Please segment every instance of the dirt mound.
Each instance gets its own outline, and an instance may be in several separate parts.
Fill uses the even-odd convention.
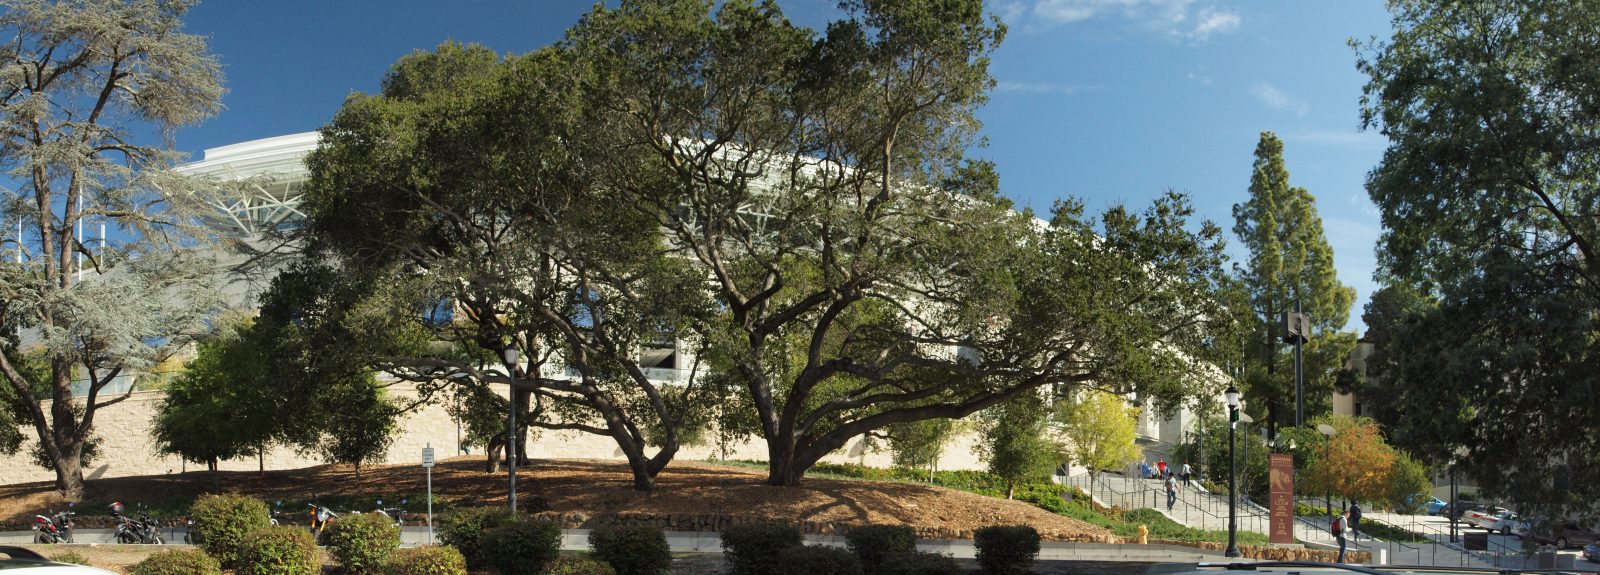
[[[761,471],[695,462],[673,462],[658,478],[657,490],[647,493],[633,491],[627,466],[622,462],[595,460],[538,460],[518,471],[519,498],[538,499],[553,512],[591,515],[722,516],[839,524],[908,524],[920,530],[962,534],[989,525],[1032,525],[1048,540],[1113,542],[1120,540],[1106,529],[1045,511],[1028,504],[920,484],[809,478],[798,488],[767,486]],[[155,502],[213,492],[242,492],[266,499],[305,499],[336,496],[389,496],[425,492],[423,470],[416,465],[365,467],[359,480],[350,466],[324,466],[259,474],[248,472],[205,472],[90,480],[89,499]],[[435,498],[491,505],[506,502],[506,475],[484,473],[481,458],[462,457],[440,462],[433,472]],[[23,529],[34,513],[64,506],[49,483],[0,486],[0,521],[10,529]]]

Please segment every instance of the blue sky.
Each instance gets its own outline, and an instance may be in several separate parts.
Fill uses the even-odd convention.
[[[1000,84],[980,114],[989,146],[973,153],[997,162],[1005,195],[1043,212],[1059,197],[1077,196],[1095,210],[1121,203],[1139,208],[1169,188],[1191,193],[1200,215],[1232,229],[1231,205],[1246,200],[1253,150],[1261,130],[1282,136],[1292,183],[1315,194],[1342,281],[1359,291],[1349,328],[1360,330],[1360,309],[1373,289],[1374,248],[1379,232],[1378,217],[1363,188],[1365,175],[1379,160],[1385,142],[1379,134],[1359,131],[1360,76],[1346,39],[1388,35],[1389,19],[1380,0],[1261,1],[1189,0],[991,0],[990,8],[1011,26],[1007,39],[994,56],[991,72]],[[300,0],[253,2],[214,0],[197,5],[188,18],[188,31],[209,35],[227,74],[226,109],[218,118],[178,133],[178,146],[198,158],[204,148],[319,128],[351,91],[374,92],[389,64],[412,50],[431,48],[448,39],[483,44],[501,52],[527,52],[555,41],[593,3],[588,1],[392,0],[382,3]],[[792,20],[819,29],[834,12],[834,0],[779,0]]]

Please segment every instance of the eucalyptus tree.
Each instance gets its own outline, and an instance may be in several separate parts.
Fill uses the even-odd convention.
[[[127,397],[101,394],[110,382],[155,364],[185,344],[216,300],[210,281],[213,266],[197,256],[212,234],[200,218],[209,212],[214,188],[180,177],[169,170],[180,155],[170,147],[172,130],[209,118],[220,109],[222,74],[203,37],[182,33],[182,17],[193,3],[184,1],[145,2],[12,0],[0,3],[0,26],[8,39],[0,51],[0,161],[14,189],[0,208],[7,237],[15,251],[0,263],[0,300],[5,302],[0,332],[17,335],[0,355],[0,375],[56,473],[56,486],[69,500],[83,497],[82,454],[91,437],[98,411]],[[45,367],[34,374],[18,365],[20,358],[37,351]],[[116,240],[89,241],[103,224]],[[87,393],[75,398],[74,386]]]
[[[396,62],[378,94],[353,94],[321,132],[319,148],[308,157],[306,253],[312,261],[300,269],[316,288],[284,301],[288,309],[333,296],[340,304],[325,307],[329,333],[315,336],[329,343],[343,335],[356,344],[338,353],[344,360],[384,371],[396,380],[418,382],[425,396],[439,389],[510,384],[521,437],[528,426],[602,434],[615,440],[633,469],[635,487],[646,491],[680,447],[682,422],[703,403],[692,374],[680,382],[684,389],[668,392],[639,352],[662,341],[694,347],[685,327],[708,319],[709,300],[689,262],[668,257],[648,214],[617,209],[612,192],[593,183],[579,141],[587,137],[578,124],[586,106],[573,86],[588,76],[583,63],[555,47],[503,59],[485,47],[447,44]],[[481,403],[483,394],[468,390],[465,397]],[[425,310],[449,310],[451,317],[441,318]],[[478,438],[502,446],[506,438]],[[514,455],[525,458],[525,440]]]
[[[964,157],[978,127],[974,113],[994,83],[986,69],[1005,28],[975,1],[846,1],[843,15],[820,34],[791,24],[771,2],[627,1],[591,12],[568,35],[563,47],[593,67],[585,85],[587,166],[621,208],[665,233],[667,250],[701,270],[716,300],[718,316],[706,334],[708,365],[746,391],[768,450],[770,484],[796,485],[806,469],[853,438],[893,424],[965,416],[1053,385],[1093,385],[1121,393],[1139,391],[1171,408],[1206,387],[1204,371],[1190,362],[1208,360],[1231,316],[1216,293],[1224,285],[1219,229],[1209,224],[1189,229],[1187,200],[1170,195],[1142,214],[1115,208],[1095,222],[1075,202],[1060,205],[1050,222],[1040,222],[1000,197],[993,166]]]
[[[1235,232],[1249,253],[1249,262],[1237,269],[1249,296],[1243,369],[1249,407],[1263,416],[1272,437],[1280,425],[1296,425],[1297,401],[1309,402],[1307,418],[1327,407],[1326,400],[1337,386],[1346,392],[1357,383],[1345,363],[1356,342],[1356,334],[1342,331],[1354,302],[1354,289],[1338,281],[1332,248],[1327,242],[1313,196],[1307,189],[1291,186],[1283,158],[1283,142],[1274,133],[1262,132],[1256,149],[1249,189],[1250,199],[1234,206]],[[1311,317],[1309,341],[1304,347],[1302,396],[1296,397],[1293,356],[1284,344],[1280,316],[1298,307]]]
[[[1428,413],[1410,427],[1410,443],[1439,455],[1467,448],[1461,467],[1476,477],[1483,491],[1504,496],[1529,516],[1593,514],[1600,434],[1594,430],[1600,387],[1593,375],[1600,366],[1595,318],[1600,316],[1599,218],[1594,207],[1600,202],[1600,85],[1592,64],[1600,58],[1600,15],[1589,4],[1548,1],[1426,3],[1406,0],[1391,3],[1394,30],[1390,38],[1358,44],[1358,69],[1370,78],[1363,95],[1363,123],[1380,131],[1391,144],[1368,178],[1368,193],[1381,212],[1384,230],[1379,249],[1381,269],[1400,297],[1389,317],[1383,378],[1398,391],[1396,409],[1409,418]]]

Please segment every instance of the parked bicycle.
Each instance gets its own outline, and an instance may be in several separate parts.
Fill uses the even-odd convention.
[[[45,544],[72,543],[73,530],[72,517],[76,514],[71,511],[71,503],[69,508],[60,512],[48,511],[49,515],[35,515],[33,530],[35,531],[33,539],[34,543]]]
[[[118,520],[115,533],[115,539],[118,543],[131,544],[163,544],[162,538],[159,532],[159,522],[151,518],[141,507],[137,518],[130,517],[125,514],[125,506],[120,502],[114,502],[108,506],[111,516]]]

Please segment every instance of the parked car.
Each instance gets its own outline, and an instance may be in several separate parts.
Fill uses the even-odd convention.
[[[1457,519],[1459,520],[1466,511],[1478,505],[1476,502],[1467,500],[1458,500],[1453,504],[1447,504],[1440,510],[1439,515],[1449,518]]]
[[[1436,497],[1430,497],[1428,502],[1426,504],[1426,512],[1430,515],[1438,515],[1449,505],[1444,501]]]
[[[1497,531],[1504,535],[1509,535],[1513,533],[1513,525],[1522,523],[1515,513],[1507,511],[1496,515],[1488,515],[1478,518],[1476,525],[1491,532]]]
[[[1562,521],[1554,537],[1545,537],[1541,536],[1534,538],[1538,543],[1555,545],[1558,549],[1573,547],[1583,547],[1595,544],[1600,541],[1600,535],[1593,529],[1584,527],[1575,521]]]
[[[1476,527],[1483,527],[1483,523],[1486,518],[1497,517],[1510,511],[1502,507],[1494,506],[1478,505],[1466,511],[1461,517],[1461,521]]]
[[[1582,555],[1585,560],[1592,562],[1600,563],[1600,544],[1590,544],[1585,546]]]

